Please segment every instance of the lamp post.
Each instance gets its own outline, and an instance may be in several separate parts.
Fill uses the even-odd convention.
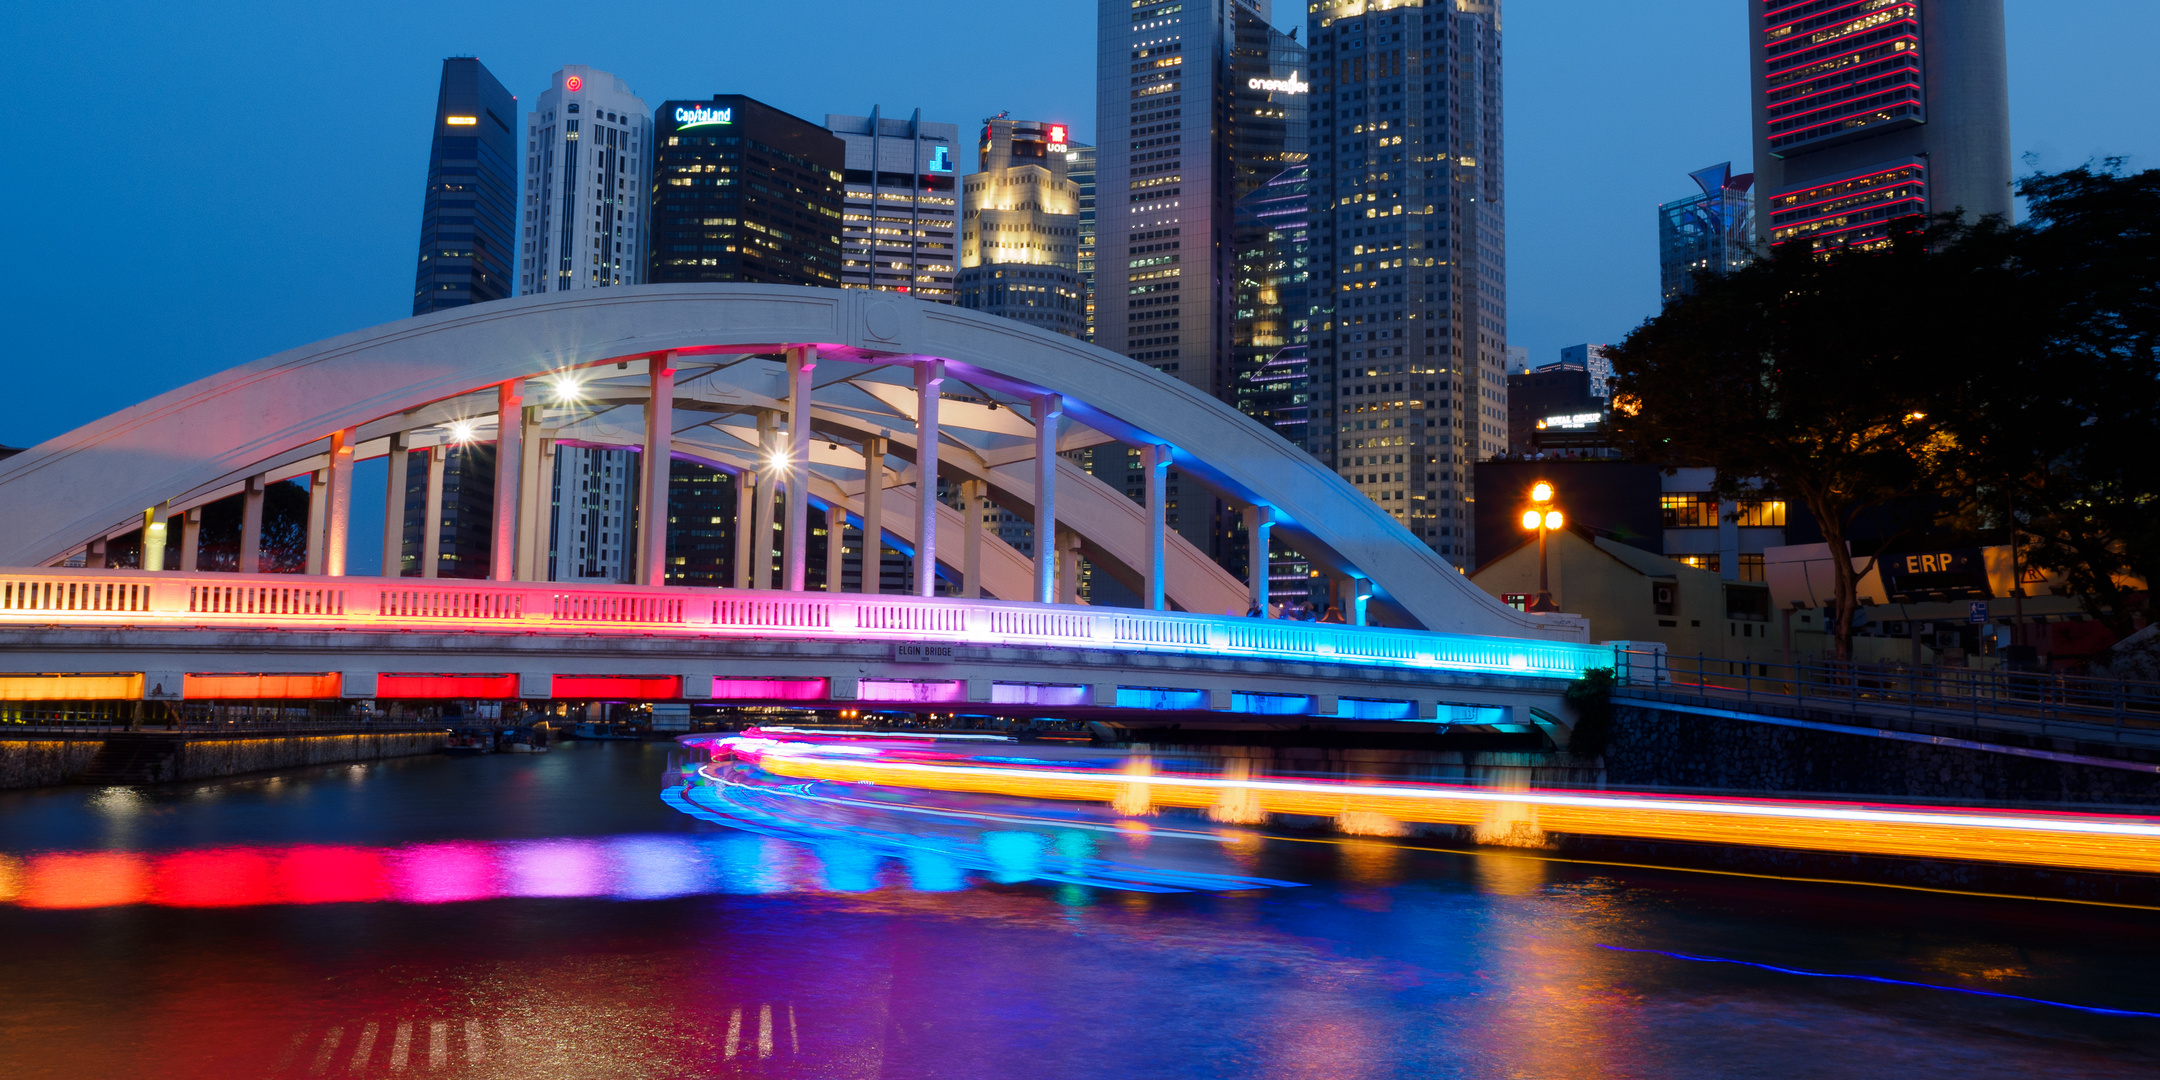
[[[1553,489],[1549,483],[1541,481],[1534,485],[1531,494],[1532,508],[1525,510],[1521,519],[1523,528],[1537,532],[1539,544],[1539,591],[1534,601],[1524,609],[1531,613],[1547,613],[1560,611],[1549,593],[1548,558],[1548,534],[1563,525],[1563,515],[1552,507]]]

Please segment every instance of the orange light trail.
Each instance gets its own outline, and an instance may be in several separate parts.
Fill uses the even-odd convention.
[[[2093,870],[2160,873],[2160,819],[2092,814],[2048,814],[1708,797],[1679,797],[1551,790],[1503,791],[1479,788],[1216,778],[1160,773],[1138,776],[1089,770],[999,767],[882,760],[858,753],[824,754],[812,744],[726,739],[724,749],[778,776],[944,791],[1115,804],[1143,787],[1148,806],[1205,809],[1218,803],[1227,789],[1246,795],[1267,813],[1339,818],[1346,814],[1375,814],[1403,822],[1476,825],[1502,813],[1525,816],[1543,832],[1921,858],[1957,859]]]

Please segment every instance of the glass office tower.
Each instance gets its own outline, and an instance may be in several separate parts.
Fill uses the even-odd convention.
[[[434,119],[413,306],[413,315],[510,297],[516,246],[517,153],[514,128],[516,100],[475,57],[453,57],[443,61]]]
[[[1701,188],[1698,194],[1660,205],[1658,215],[1661,297],[1666,304],[1694,291],[1695,274],[1703,272],[1722,274],[1738,269],[1753,260],[1755,249],[1752,174],[1733,175],[1729,162],[1691,172],[1690,176]]]
[[[842,174],[846,152],[841,140],[823,127],[741,95],[715,95],[708,101],[668,101],[659,108],[655,128],[656,154],[651,197],[655,223],[650,282],[733,281],[832,287],[841,285]]]

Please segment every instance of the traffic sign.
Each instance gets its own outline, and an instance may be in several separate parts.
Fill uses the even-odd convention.
[[[1985,624],[1989,618],[1989,606],[1987,601],[1970,601],[1968,621],[1974,624]]]

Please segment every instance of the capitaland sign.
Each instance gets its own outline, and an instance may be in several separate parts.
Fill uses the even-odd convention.
[[[1252,78],[1247,82],[1250,89],[1290,94],[1304,94],[1310,90],[1310,85],[1300,80],[1296,71],[1288,79],[1272,79]]]
[[[707,126],[732,124],[732,108],[713,108],[705,106],[676,107],[673,114],[678,130]]]

